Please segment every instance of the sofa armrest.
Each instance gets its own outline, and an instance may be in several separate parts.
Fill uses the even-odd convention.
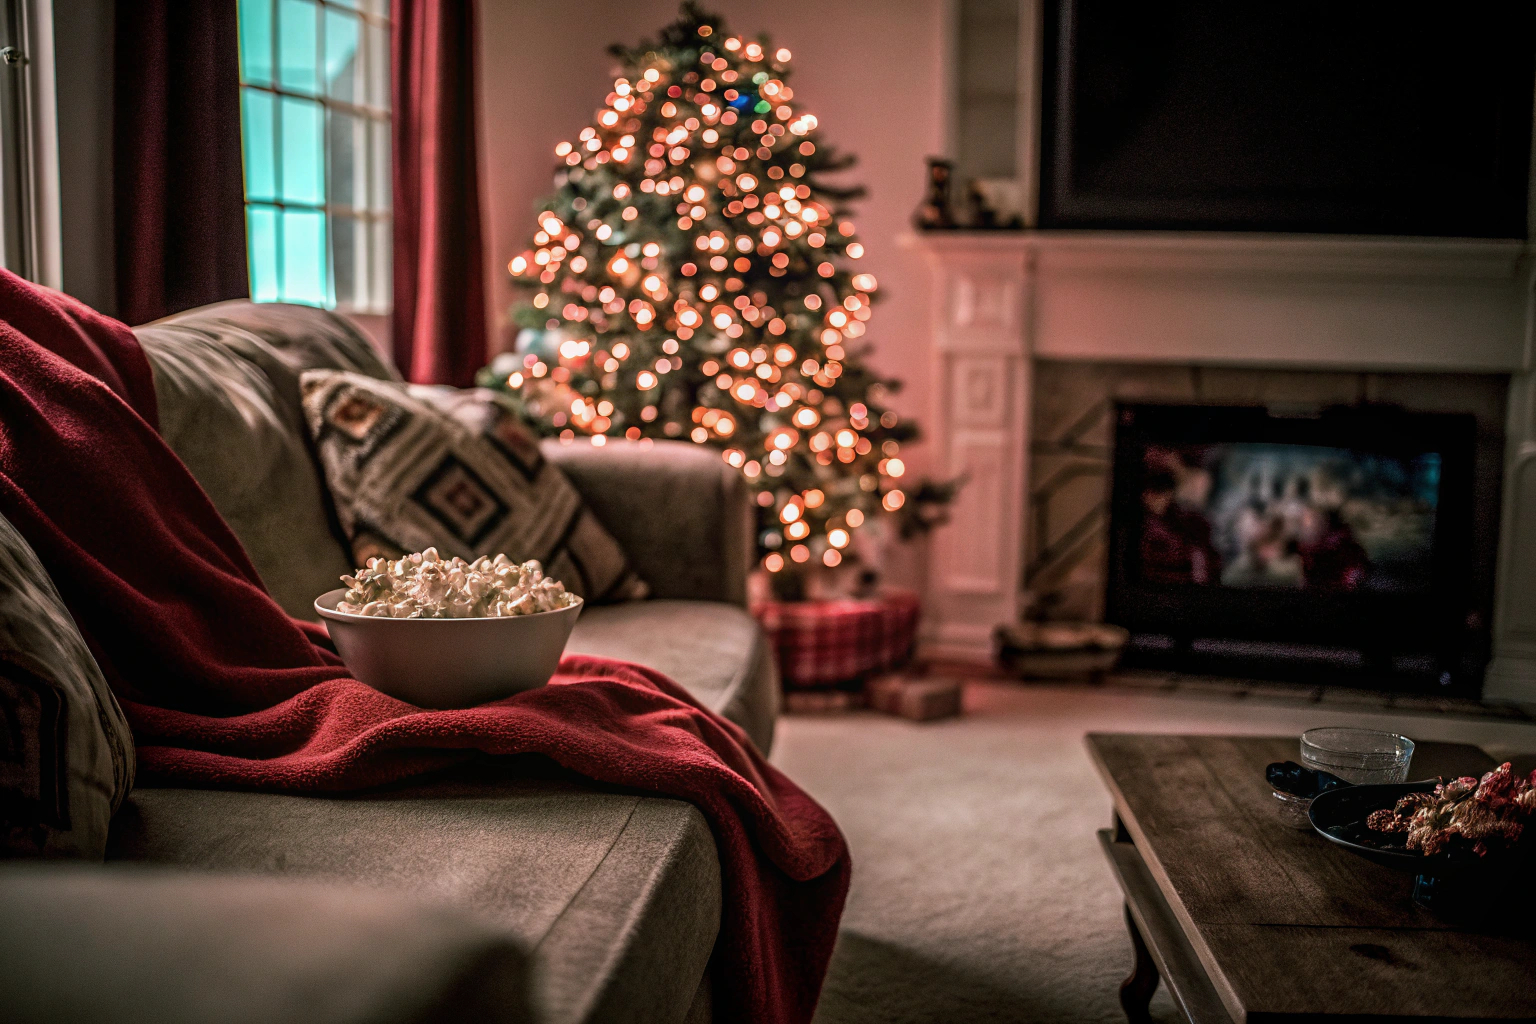
[[[361,1024],[383,1020],[427,1024],[468,1020],[520,1024],[532,1020],[528,954],[493,922],[464,909],[381,890],[304,879],[177,871],[144,867],[20,864],[0,867],[0,1016],[17,1024],[69,1021],[97,1024],[151,1020],[168,1024],[294,1022],[301,1024]]]
[[[620,544],[637,573],[650,585],[652,597],[715,600],[745,606],[747,576],[753,563],[753,513],[744,479],[712,450],[684,442],[611,442],[600,449],[586,443],[543,442],[543,453],[566,474],[600,522]]]

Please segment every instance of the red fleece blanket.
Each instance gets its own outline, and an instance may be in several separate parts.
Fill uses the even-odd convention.
[[[850,856],[835,823],[813,800],[758,755],[740,729],[703,708],[682,688],[647,668],[593,658],[567,657],[551,685],[500,702],[459,711],[422,711],[352,680],[317,628],[289,617],[271,600],[238,541],[183,464],[158,436],[152,372],[131,331],[67,298],[0,271],[0,511],[27,538],[49,572],[124,708],[138,743],[138,776],[158,783],[318,794],[342,792],[418,776],[482,753],[541,754],[595,781],[690,801],[706,816],[718,845],[724,884],[722,923],[713,961],[718,1019],[769,1022],[809,1021],[828,962],[849,879]]]

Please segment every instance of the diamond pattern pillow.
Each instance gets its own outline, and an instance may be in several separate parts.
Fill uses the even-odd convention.
[[[539,559],[548,573],[593,603],[646,597],[647,585],[631,570],[620,547],[586,507],[573,485],[541,456],[536,439],[491,390],[464,391],[401,385],[349,372],[316,369],[302,374],[303,410],[356,565],[376,556],[394,557],[431,546],[466,559],[504,552],[515,560]]]

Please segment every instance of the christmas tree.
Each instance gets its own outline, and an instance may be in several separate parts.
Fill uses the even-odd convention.
[[[866,328],[878,287],[875,277],[857,269],[864,251],[846,206],[861,190],[835,187],[823,177],[853,164],[821,141],[815,116],[795,107],[788,50],[730,33],[719,19],[689,3],[657,40],[612,50],[621,68],[593,123],[557,148],[556,192],[542,203],[532,247],[509,261],[510,272],[530,293],[513,311],[524,330],[518,352],[487,369],[481,382],[514,394],[528,419],[552,435],[602,445],[610,438],[677,438],[712,446],[756,488],[761,563],[771,573],[792,573],[798,566],[841,563],[856,531],[873,517],[908,505],[900,447],[916,430],[883,404],[892,387],[865,366]]]

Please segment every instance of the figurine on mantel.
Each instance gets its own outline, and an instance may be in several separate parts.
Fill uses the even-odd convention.
[[[913,216],[914,225],[921,230],[1020,230],[1026,225],[1019,208],[1019,183],[1012,179],[992,179],[972,178],[966,185],[965,204],[969,214],[962,219],[957,218],[952,195],[954,169],[951,161],[937,157],[928,157],[924,197]]]
[[[967,186],[966,198],[970,211],[970,221],[968,227],[979,230],[990,230],[998,227],[998,215],[989,203],[978,179],[971,179]]]
[[[925,230],[953,228],[957,226],[952,205],[951,195],[952,161],[930,156],[927,160],[927,178],[924,197],[914,214],[914,225],[920,229]]]
[[[1018,209],[1019,184],[1013,179],[990,179],[972,178],[967,187],[967,198],[971,213],[969,228],[975,230],[1022,230],[1025,226],[1023,217]]]

